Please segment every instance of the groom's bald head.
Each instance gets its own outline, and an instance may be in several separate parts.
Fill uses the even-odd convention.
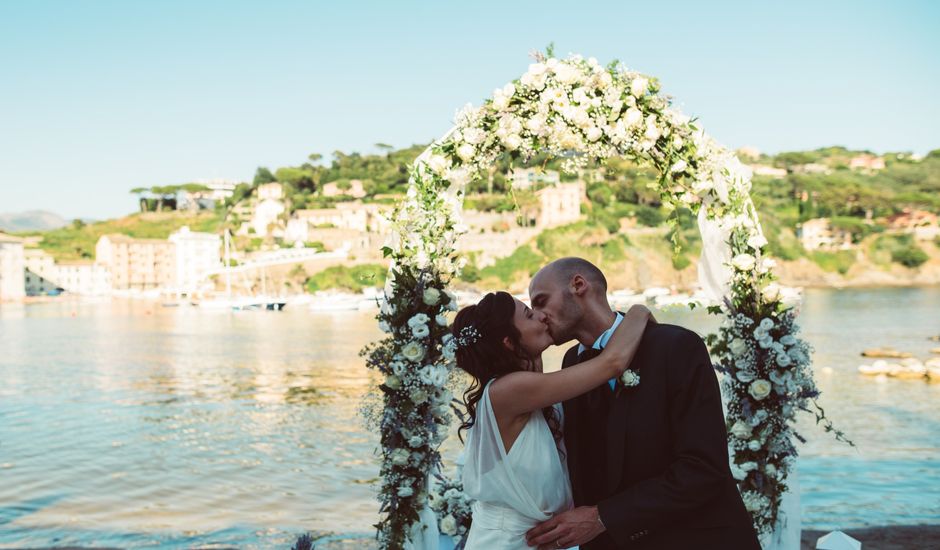
[[[576,276],[582,277],[590,286],[591,293],[606,296],[607,286],[606,278],[600,269],[592,263],[582,258],[574,257],[566,257],[551,262],[538,271],[530,284],[530,292],[540,278],[555,285],[564,286],[570,285]]]

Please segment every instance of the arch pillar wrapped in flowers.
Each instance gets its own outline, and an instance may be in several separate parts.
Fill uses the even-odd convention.
[[[454,363],[454,342],[448,332],[446,313],[457,309],[456,299],[446,288],[464,264],[454,244],[462,232],[461,213],[466,185],[505,154],[524,160],[543,154],[564,158],[563,169],[573,171],[590,163],[623,156],[653,166],[661,176],[655,185],[667,209],[687,208],[697,214],[704,244],[698,279],[717,304],[708,309],[726,318],[718,333],[708,337],[716,369],[721,372],[734,474],[756,528],[766,537],[779,524],[781,503],[796,453],[794,423],[798,410],[814,411],[828,432],[834,430],[815,403],[818,393],[810,367],[810,346],[799,337],[793,308],[782,302],[755,209],[750,197],[751,173],[732,153],[718,144],[660,93],[659,81],[612,63],[606,66],[577,55],[559,59],[541,53],[522,77],[497,90],[480,108],[466,107],[458,113],[453,129],[427,148],[412,164],[407,194],[394,211],[392,236],[383,253],[392,261],[378,324],[389,336],[363,350],[369,366],[383,375],[384,410],[378,419],[382,446],[379,539],[384,548],[398,549],[422,536],[421,527],[437,530],[427,519],[429,478],[441,463],[438,448],[446,436],[453,396],[446,388]]]

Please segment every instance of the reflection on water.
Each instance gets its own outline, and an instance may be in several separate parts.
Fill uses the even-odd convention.
[[[258,547],[287,544],[302,530],[368,533],[375,518],[376,434],[366,431],[357,415],[362,398],[374,382],[357,354],[362,345],[380,336],[369,314],[312,315],[305,311],[213,313],[128,302],[105,304],[46,304],[0,308],[0,547],[77,544],[121,547],[219,545]],[[857,450],[837,444],[814,428],[809,417],[799,429],[810,438],[799,464],[805,524],[816,527],[933,522],[940,514],[940,385],[906,380],[874,381],[855,374],[861,348],[889,344],[925,357],[931,345],[926,336],[940,333],[940,289],[808,292],[801,323],[816,348],[817,377],[829,414],[860,445]],[[660,319],[703,331],[716,321],[696,312],[675,311],[659,314]],[[442,451],[449,462],[457,453],[460,443],[452,437]],[[545,362],[558,365],[562,350],[552,350]]]

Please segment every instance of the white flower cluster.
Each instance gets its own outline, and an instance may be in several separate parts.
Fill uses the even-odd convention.
[[[430,506],[437,513],[440,532],[454,538],[458,545],[465,541],[468,534],[472,519],[472,500],[464,493],[461,482],[440,477],[440,482],[435,491],[430,496]]]
[[[728,414],[729,448],[733,457],[731,469],[742,490],[742,494],[760,532],[765,533],[773,529],[780,495],[796,451],[792,443],[792,427],[797,410],[807,409],[809,400],[818,396],[810,367],[811,348],[796,336],[798,328],[793,321],[794,311],[771,302],[758,321],[740,312],[729,318],[722,324],[718,337],[719,344],[712,347],[720,369],[725,375],[722,380],[723,392],[730,397]]]

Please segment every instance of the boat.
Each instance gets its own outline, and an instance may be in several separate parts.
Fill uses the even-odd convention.
[[[611,292],[608,296],[608,301],[612,308],[619,310],[625,310],[635,304],[645,303],[646,299],[645,296],[637,293],[631,289],[622,289]]]
[[[236,296],[232,295],[231,275],[232,271],[231,251],[232,247],[230,233],[226,230],[224,234],[224,257],[225,261],[223,271],[225,275],[226,290],[224,296],[207,300],[202,300],[194,304],[206,309],[213,310],[252,311],[282,311],[287,305],[287,300],[279,297],[268,296],[266,290],[266,271],[262,265],[261,270],[262,291],[259,295]]]
[[[893,348],[871,348],[865,350],[860,354],[864,357],[879,358],[904,359],[911,358],[913,354],[899,351]]]

